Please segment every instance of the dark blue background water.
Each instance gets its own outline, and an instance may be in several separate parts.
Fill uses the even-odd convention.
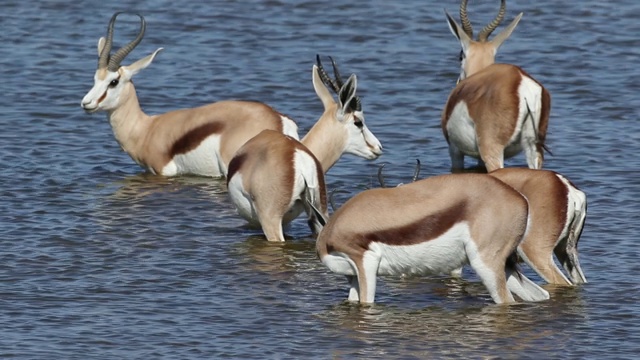
[[[142,108],[150,114],[231,98],[262,100],[297,120],[304,135],[323,110],[310,82],[315,53],[335,56],[344,74],[357,73],[368,126],[384,144],[385,155],[373,163],[347,155],[326,176],[330,188],[347,191],[335,197],[339,204],[366,187],[377,186],[376,169],[384,162],[388,184],[410,181],[416,157],[422,161],[422,177],[449,172],[449,157],[440,128],[440,112],[457,76],[459,46],[446,24],[443,8],[457,15],[457,1],[389,1],[347,2],[278,0],[182,2],[170,1],[2,1],[0,19],[0,170],[0,357],[55,359],[254,358],[584,358],[630,358],[640,351],[638,236],[640,145],[638,72],[640,3],[636,1],[508,1],[507,22],[522,10],[525,17],[498,54],[498,60],[521,65],[549,89],[553,98],[548,144],[553,152],[544,165],[564,174],[588,194],[589,213],[580,245],[582,265],[590,284],[574,289],[547,287],[553,297],[548,302],[501,307],[493,305],[484,288],[470,271],[462,282],[445,278],[382,278],[375,307],[346,305],[347,286],[343,278],[329,272],[315,257],[314,243],[303,220],[295,222],[288,232],[294,239],[283,245],[268,244],[258,233],[245,227],[227,198],[224,182],[190,177],[168,179],[145,174],[117,145],[104,114],[86,115],[78,104],[92,85],[96,62],[96,43],[114,10],[141,11],[148,21],[147,36],[124,63],[132,62],[163,46],[166,50],[135,79]],[[468,10],[477,30],[491,20],[499,1],[471,1]],[[128,41],[137,29],[135,19],[118,23],[116,45]],[[525,166],[522,155],[507,162],[508,166]]]

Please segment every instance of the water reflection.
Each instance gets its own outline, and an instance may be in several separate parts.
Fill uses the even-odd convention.
[[[192,176],[166,177],[145,172],[136,175],[128,176],[120,180],[101,185],[101,187],[109,188],[116,187],[116,190],[108,197],[112,200],[123,201],[133,201],[138,200],[147,196],[159,193],[166,193],[182,191],[186,188],[190,188],[194,189],[198,192],[208,195],[214,200],[222,200],[226,193],[226,180]]]
[[[289,277],[305,263],[310,265],[312,261],[319,263],[319,261],[315,255],[315,240],[310,238],[302,239],[294,239],[290,237],[286,237],[286,241],[281,243],[266,241],[265,237],[260,235],[250,235],[245,241],[239,242],[233,246],[235,255],[243,259],[243,261],[251,270],[260,272],[266,274],[274,280],[277,280],[283,277]]]
[[[482,352],[497,354],[512,351],[521,354],[528,352],[547,351],[551,354],[562,354],[574,335],[565,331],[564,323],[570,323],[574,326],[580,326],[576,323],[588,321],[585,303],[581,298],[579,289],[557,291],[548,288],[552,293],[553,300],[539,303],[522,303],[511,305],[487,305],[483,304],[465,305],[452,309],[439,305],[433,305],[417,310],[408,310],[404,306],[396,306],[377,303],[371,306],[363,306],[346,302],[336,305],[317,315],[326,325],[327,336],[339,338],[344,337],[360,348],[358,353],[367,356],[393,355],[398,353],[423,359],[426,354],[418,344],[429,343],[429,357],[436,355],[451,355],[461,358],[476,358]],[[336,353],[335,356],[344,356],[344,353]],[[404,348],[392,347],[393,343]]]

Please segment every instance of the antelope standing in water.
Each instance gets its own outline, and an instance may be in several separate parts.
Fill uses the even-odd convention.
[[[111,55],[114,27],[117,16],[122,13],[115,13],[109,23],[106,38],[100,38],[98,42],[99,59],[93,87],[83,99],[81,105],[86,112],[106,111],[116,139],[122,147],[136,163],[155,174],[170,176],[182,174],[191,174],[216,177],[225,176],[231,158],[245,142],[265,129],[275,130],[297,138],[297,125],[290,119],[263,103],[243,101],[222,101],[200,107],[183,109],[162,114],[149,116],[141,110],[131,78],[151,63],[162,48],[159,48],[150,55],[127,66],[120,66],[122,61],[142,40],[146,26],[144,17],[136,13],[140,20],[140,31],[135,39]]]
[[[530,229],[519,246],[518,252],[525,262],[530,266],[548,283],[564,285],[579,284],[587,282],[579,262],[577,245],[584,226],[587,208],[587,203],[585,194],[563,176],[553,171],[528,169],[524,168],[505,168],[488,173],[509,185],[521,193],[528,199],[531,220]],[[569,275],[570,281],[556,265],[553,259],[554,253]]]
[[[463,0],[460,9],[461,26],[447,13],[449,28],[461,43],[461,71],[457,85],[450,94],[442,114],[442,129],[449,146],[453,172],[464,170],[464,156],[469,156],[479,159],[479,164],[484,164],[489,172],[504,167],[504,158],[512,157],[524,150],[529,168],[540,169],[543,164],[543,153],[551,102],[549,93],[541,84],[516,65],[494,63],[497,50],[510,35],[522,17],[522,12],[501,32],[491,40],[487,39],[503,20],[506,7],[505,0],[502,0],[499,12],[495,19],[479,32],[477,40],[473,40],[472,27],[467,15],[467,1]]]
[[[363,303],[374,303],[377,275],[447,273],[469,263],[481,279],[495,303],[507,303],[515,301],[512,292],[525,301],[538,301],[548,299],[550,294],[517,271],[515,251],[527,230],[529,219],[527,200],[516,190],[493,177],[481,174],[452,174],[433,177],[397,187],[366,190],[353,197],[334,213],[320,233],[317,240],[317,252],[322,262],[332,271],[346,276],[350,286],[348,300]]]
[[[357,78],[354,73],[343,83],[336,65],[332,60],[336,80],[330,80],[317,55],[317,65],[313,65],[312,74],[313,86],[324,107],[324,112],[301,142],[277,132],[265,130],[242,146],[231,161],[227,180],[230,197],[241,216],[254,226],[260,224],[268,241],[284,241],[283,226],[297,217],[304,210],[308,213],[310,229],[316,234],[321,227],[320,221],[311,207],[317,208],[321,216],[327,216],[327,205],[324,175],[344,153],[350,153],[368,159],[375,159],[382,153],[382,147],[379,141],[369,130],[365,124],[360,99],[356,94]],[[328,87],[338,95],[338,102],[334,101]]]
[[[502,168],[487,174],[500,180],[518,191],[527,198],[529,205],[530,226],[528,231],[518,247],[518,253],[528,265],[532,267],[546,282],[559,285],[575,285],[587,282],[579,262],[577,245],[583,229],[587,212],[587,196],[566,178],[558,173],[549,170],[521,168]],[[555,263],[553,257],[554,253],[569,275],[570,280],[565,276]],[[380,183],[384,189],[385,185],[381,166],[378,175]],[[451,272],[452,276],[461,277],[462,267]],[[419,160],[412,180],[415,182],[419,174]]]

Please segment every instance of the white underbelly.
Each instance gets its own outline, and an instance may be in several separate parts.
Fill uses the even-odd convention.
[[[468,261],[465,245],[470,239],[470,232],[467,223],[458,223],[442,235],[435,239],[412,245],[399,246],[373,242],[369,246],[369,250],[374,257],[379,255],[381,259],[378,271],[379,275],[392,275],[435,274],[448,273],[465,265]]]
[[[191,174],[204,176],[219,177],[224,175],[226,168],[220,157],[220,135],[211,135],[201,142],[198,147],[184,154],[177,155],[162,169],[162,174],[166,176],[170,176],[182,174]]]

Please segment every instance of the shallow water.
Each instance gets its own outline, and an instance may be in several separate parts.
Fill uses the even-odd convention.
[[[245,227],[227,198],[224,182],[191,177],[168,179],[144,173],[118,146],[104,114],[85,115],[79,102],[91,86],[96,64],[96,43],[114,10],[142,11],[148,21],[147,36],[126,61],[135,61],[159,47],[165,48],[151,66],[135,77],[141,105],[149,114],[231,98],[262,100],[297,120],[303,134],[310,128],[323,109],[311,86],[311,69],[316,53],[335,56],[343,73],[357,72],[368,126],[383,143],[385,154],[373,163],[346,155],[327,175],[328,188],[344,190],[335,196],[338,204],[367,187],[377,186],[376,171],[384,163],[387,183],[410,182],[415,159],[422,160],[422,177],[449,172],[449,157],[439,124],[440,112],[457,75],[459,46],[448,30],[442,8],[457,15],[457,2],[375,1],[338,5],[334,2],[284,0],[177,4],[172,1],[101,2],[95,1],[4,1],[0,18],[1,125],[0,235],[0,356],[19,358],[417,358],[628,358],[640,352],[637,236],[640,189],[637,61],[639,56],[640,2],[624,0],[613,5],[604,2],[508,1],[508,21],[522,10],[525,17],[498,54],[499,61],[519,64],[549,88],[553,101],[548,140],[553,156],[548,156],[544,167],[563,173],[588,194],[589,212],[580,244],[582,266],[590,283],[574,289],[548,287],[552,300],[541,303],[496,307],[473,273],[465,271],[465,280],[437,278],[381,278],[376,306],[364,307],[346,304],[347,286],[342,277],[329,273],[316,258],[313,241],[302,218],[287,231],[292,240],[282,245],[267,244],[257,231]],[[470,17],[478,29],[497,11],[497,0],[470,3]],[[136,21],[122,21],[116,31],[116,45],[129,40],[136,30]],[[508,161],[507,166],[525,166],[523,155]]]

